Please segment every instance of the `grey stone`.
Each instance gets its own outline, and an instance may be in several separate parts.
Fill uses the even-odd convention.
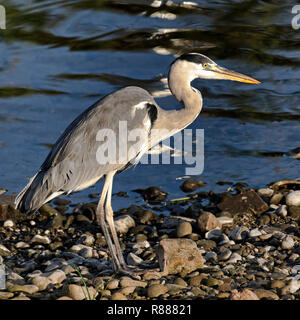
[[[300,205],[300,191],[293,191],[289,193],[286,196],[286,204],[289,206],[295,206],[299,207]]]
[[[134,219],[131,216],[127,215],[123,215],[125,216],[120,216],[115,219],[114,222],[117,233],[122,234],[126,234],[130,228],[135,227],[135,223]]]
[[[292,249],[294,246],[294,240],[291,236],[287,235],[287,237],[286,235],[282,241],[281,245],[282,249]]]

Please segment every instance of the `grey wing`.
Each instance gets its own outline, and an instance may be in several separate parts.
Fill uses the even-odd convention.
[[[24,212],[29,205],[31,197],[41,198],[38,202],[45,203],[60,194],[80,190],[94,184],[104,175],[111,171],[121,171],[128,166],[128,161],[133,161],[148,150],[148,137],[151,127],[157,116],[157,107],[154,100],[147,91],[137,87],[127,87],[105,97],[89,108],[73,121],[57,141],[36,175],[18,196],[16,201],[17,207],[20,202],[25,201],[27,196],[27,205],[23,208]],[[125,150],[123,142],[119,142],[119,137],[124,138],[123,134],[120,130],[120,122],[127,127],[128,137],[131,141],[127,141],[126,154],[119,149]],[[115,146],[115,159],[106,158],[103,150]],[[115,145],[111,145],[107,138],[115,135]],[[38,203],[29,207],[32,212],[32,207],[38,207]],[[106,142],[100,138],[106,135]],[[28,190],[32,189],[30,197]],[[133,138],[139,134],[136,140]],[[112,150],[106,150],[108,154]]]

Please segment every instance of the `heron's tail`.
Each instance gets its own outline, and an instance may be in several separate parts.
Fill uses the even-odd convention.
[[[15,200],[15,205],[16,209],[17,209],[23,213],[30,214],[36,211],[45,203],[49,201],[57,195],[49,198],[49,188],[47,179],[45,171],[39,171],[36,175],[31,178],[29,182],[25,187],[18,195]]]

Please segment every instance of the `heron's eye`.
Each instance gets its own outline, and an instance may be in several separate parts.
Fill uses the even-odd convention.
[[[203,63],[202,66],[204,69],[208,67],[208,64],[207,63]]]

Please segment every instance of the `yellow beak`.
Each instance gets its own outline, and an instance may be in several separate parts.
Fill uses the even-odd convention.
[[[260,84],[260,82],[259,81],[255,79],[245,75],[228,69],[218,66],[213,66],[215,67],[211,68],[211,71],[215,73],[216,77],[219,79],[223,79],[241,82],[255,84]]]

